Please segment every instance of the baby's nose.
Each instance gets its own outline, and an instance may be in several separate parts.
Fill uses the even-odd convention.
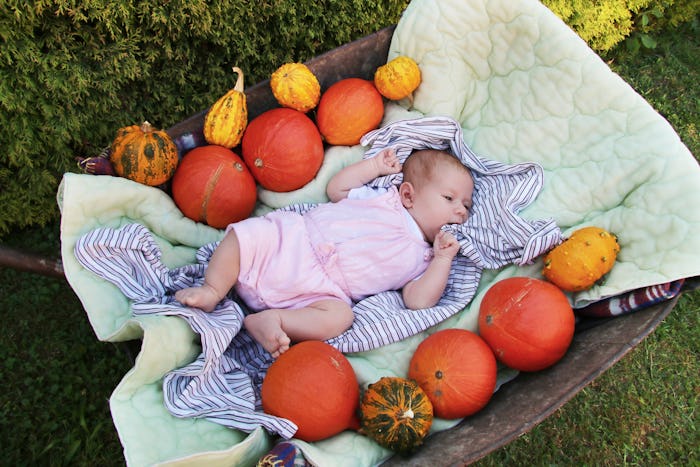
[[[467,218],[468,211],[466,207],[464,206],[459,206],[456,211],[457,216],[458,216],[462,223],[466,222]]]

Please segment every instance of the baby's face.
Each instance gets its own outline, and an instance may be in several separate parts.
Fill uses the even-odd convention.
[[[444,170],[434,176],[429,180],[416,187],[413,199],[412,206],[407,208],[420,227],[428,241],[432,243],[436,235],[444,224],[461,224],[466,222],[469,211],[472,206],[472,196],[474,188],[474,182],[469,172],[462,170]]]

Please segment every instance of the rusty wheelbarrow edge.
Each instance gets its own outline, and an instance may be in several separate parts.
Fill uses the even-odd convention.
[[[465,419],[457,426],[428,437],[421,448],[409,458],[394,456],[382,465],[388,466],[459,465],[473,462],[504,446],[530,430],[543,421],[599,376],[615,364],[652,332],[667,316],[677,303],[679,295],[670,300],[630,314],[614,318],[607,318],[599,325],[576,334],[571,346],[562,360],[546,370],[532,373],[521,373],[512,381],[502,386],[483,410]]]
[[[336,82],[345,78],[354,77],[372,80],[377,67],[386,63],[389,48],[394,30],[396,26],[392,25],[374,33],[324,53],[304,62],[316,76],[323,91]],[[268,79],[245,89],[249,121],[267,110],[279,106],[272,93]],[[208,109],[206,109],[171,127],[167,131],[172,138],[177,138],[188,133],[202,132],[204,118]]]

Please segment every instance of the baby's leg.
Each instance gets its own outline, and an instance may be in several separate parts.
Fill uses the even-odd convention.
[[[192,287],[179,290],[175,294],[175,298],[184,305],[199,308],[207,312],[212,311],[234,285],[238,279],[240,268],[240,249],[238,239],[234,231],[230,229],[212,254],[205,273],[205,283],[200,287]]]
[[[288,349],[292,341],[297,342],[309,340],[326,340],[339,335],[351,326],[354,318],[351,307],[346,303],[337,299],[328,299],[315,302],[306,307],[298,309],[270,309],[245,316],[244,324],[249,333],[275,358],[276,358]]]

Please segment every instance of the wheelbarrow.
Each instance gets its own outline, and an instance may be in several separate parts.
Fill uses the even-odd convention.
[[[672,290],[667,296],[620,316],[600,318],[580,318],[572,345],[562,360],[548,369],[534,373],[523,373],[498,389],[486,408],[450,429],[432,435],[426,439],[424,447],[409,458],[395,457],[386,461],[385,465],[438,465],[472,462],[503,446],[540,423],[623,357],[655,329],[673,309],[677,302],[680,284],[686,290],[697,288],[699,279],[696,275],[676,281],[664,290]],[[371,79],[376,68],[386,62],[395,28],[390,27],[305,62],[318,78],[323,90],[344,77],[356,77]],[[63,272],[60,260],[39,257],[3,247],[0,251],[0,264],[42,274],[61,276]],[[277,105],[267,80],[246,89],[250,119]],[[166,130],[175,141],[203,141],[202,132],[205,110]],[[183,151],[191,149],[180,144]]]

